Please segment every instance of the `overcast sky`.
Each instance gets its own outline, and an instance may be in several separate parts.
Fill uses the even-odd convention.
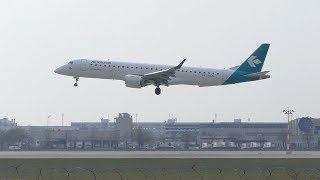
[[[49,125],[61,125],[61,113],[65,113],[65,122],[78,121],[98,121],[103,117],[111,119],[120,112],[129,112],[134,116],[138,114],[138,121],[165,121],[171,112],[180,121],[193,121],[208,122],[213,120],[216,113],[219,121],[231,121],[235,118],[242,118],[245,122],[249,117],[252,122],[286,122],[282,110],[290,105],[296,112],[294,117],[305,116],[320,117],[320,87],[319,82],[320,52],[320,1],[271,0],[267,1],[245,0],[240,1],[170,0],[85,1],[81,0],[27,1],[1,0],[0,5],[0,84],[1,88],[0,101],[0,117],[15,118],[19,125],[45,125],[47,115],[51,114]],[[54,69],[73,59],[80,58],[88,58],[176,65],[184,58],[188,58],[185,65],[219,68],[228,68],[242,63],[261,43],[272,43],[263,70],[270,70],[271,78],[266,80],[226,86],[200,88],[195,86],[179,86],[163,87],[161,96],[154,95],[154,86],[137,89],[126,88],[124,82],[119,81],[92,79],[80,79],[78,88],[73,87],[74,80],[72,78],[55,74]]]

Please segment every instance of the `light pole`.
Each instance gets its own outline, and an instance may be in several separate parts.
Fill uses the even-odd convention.
[[[49,120],[52,115],[48,114],[47,116],[47,120],[46,125],[48,129],[49,124]]]
[[[64,125],[64,113],[61,113],[61,121],[63,127]]]
[[[289,108],[289,107],[285,110],[283,110],[283,113],[287,115],[288,120],[287,131],[287,151],[289,151],[290,147],[290,114],[292,118],[292,115],[295,111]]]

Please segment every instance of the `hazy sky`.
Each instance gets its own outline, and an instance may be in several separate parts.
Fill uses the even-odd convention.
[[[320,1],[271,0],[267,1],[245,0],[240,1],[170,0],[84,1],[80,0],[26,1],[2,0],[0,4],[0,83],[1,88],[0,101],[0,117],[15,118],[20,125],[46,125],[46,114],[52,114],[49,125],[60,125],[60,113],[65,113],[65,122],[78,121],[99,121],[103,116],[112,118],[120,112],[128,112],[133,115],[138,114],[138,121],[165,121],[171,112],[181,121],[194,121],[209,122],[218,114],[218,121],[231,121],[235,118],[249,118],[253,121],[260,122],[264,121],[285,122],[285,117],[282,113],[283,109],[289,106],[296,110],[295,117],[300,116],[320,117],[319,105],[320,99],[319,71],[320,63]],[[271,78],[267,80],[226,86],[201,88],[193,86],[179,86],[163,87],[161,96],[154,95],[154,86],[137,89],[126,88],[124,82],[120,81],[89,79],[80,79],[78,88],[73,87],[74,79],[55,74],[54,69],[72,59],[81,58],[89,58],[177,65],[183,58],[187,58],[185,65],[219,68],[228,68],[242,63],[260,44],[265,43],[272,43],[263,70],[271,70]]]

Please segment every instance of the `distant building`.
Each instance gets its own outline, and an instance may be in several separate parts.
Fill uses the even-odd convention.
[[[40,148],[80,149],[93,148],[91,149],[130,148],[134,149],[135,143],[132,138],[132,133],[133,129],[140,128],[145,129],[152,133],[152,142],[148,142],[148,147],[158,146],[163,148],[178,149],[187,147],[190,148],[213,148],[217,147],[225,148],[229,147],[236,148],[266,148],[285,149],[287,141],[287,133],[288,123],[272,123],[242,122],[240,118],[232,122],[178,122],[177,119],[172,119],[162,122],[133,122],[132,116],[127,113],[121,113],[116,117],[114,122],[110,122],[106,119],[103,119],[99,122],[72,122],[70,126],[21,126],[33,140],[33,147]],[[290,149],[320,148],[320,119],[308,118],[299,118],[290,122]],[[0,129],[6,129],[15,128],[17,125],[14,120],[5,119],[0,119]]]
[[[159,139],[164,137],[165,129],[165,123],[161,122],[139,122],[137,123],[133,123],[133,127],[134,129],[141,128],[146,129],[144,130],[148,130],[153,133],[152,134],[154,138],[154,140],[159,140]]]
[[[190,133],[192,136],[197,137],[199,133],[200,129],[200,123],[190,122],[181,122],[173,121],[169,119],[165,124],[164,126],[165,126],[164,130],[165,130],[164,134],[165,134],[166,141],[179,141],[179,142],[183,141],[182,138],[185,133]]]
[[[109,123],[109,119],[101,119],[101,121],[99,122],[71,122],[71,127],[74,129],[106,129],[114,127],[112,126],[114,125]]]
[[[130,141],[131,139],[132,132],[133,126],[133,120],[131,115],[127,113],[119,113],[119,116],[115,118],[115,128],[120,134],[120,141],[124,142],[125,141]]]
[[[287,127],[287,123],[243,123],[238,120],[232,123],[204,123],[200,124],[199,141],[201,143],[210,143],[218,141],[227,142],[227,141],[258,142],[272,142],[274,147],[281,147],[285,143],[282,137],[283,132],[286,132]]]
[[[26,130],[27,134],[31,136],[33,141],[32,146],[36,148],[40,148],[44,149],[48,148],[69,149],[75,149],[96,148],[114,148],[118,146],[120,136],[118,131],[114,129],[97,129],[93,128],[85,129],[80,129],[69,126],[22,126],[22,128]]]
[[[292,149],[307,148],[311,149],[312,148],[320,148],[320,119],[311,118],[309,117],[305,117],[301,118],[298,118],[294,120],[290,121],[290,141],[291,147]]]
[[[4,118],[0,119],[0,130],[6,130],[17,127],[17,122],[16,124],[15,119],[10,120],[7,118]]]

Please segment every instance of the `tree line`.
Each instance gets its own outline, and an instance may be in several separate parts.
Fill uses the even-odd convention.
[[[27,149],[27,150],[31,148],[32,138],[28,135],[24,129],[20,128],[14,128],[12,129],[4,130],[0,130],[0,149],[1,151],[7,149],[8,149],[9,146],[13,146],[14,145],[18,146],[23,149]]]

